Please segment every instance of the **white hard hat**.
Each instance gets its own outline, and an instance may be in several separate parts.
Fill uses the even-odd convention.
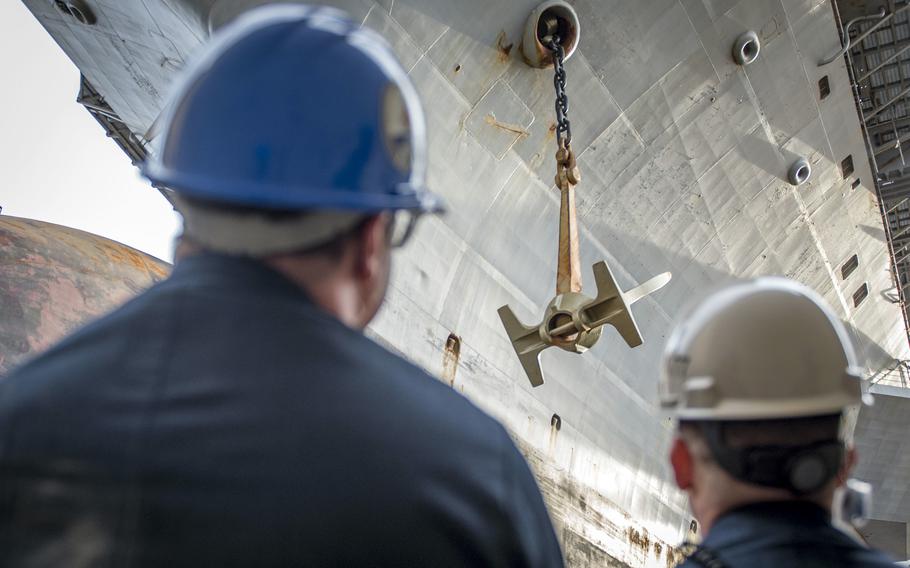
[[[844,326],[819,296],[805,286],[784,278],[764,277],[726,287],[702,301],[672,333],[665,349],[660,390],[662,406],[673,408],[679,420],[752,420],[793,418],[841,413],[847,407],[871,401],[871,397],[864,398],[861,385],[861,370],[857,367],[853,349]]]

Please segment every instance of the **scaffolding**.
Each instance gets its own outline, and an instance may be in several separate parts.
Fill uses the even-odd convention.
[[[124,122],[92,84],[82,75],[80,81],[80,88],[77,100],[96,120],[100,124],[107,134],[121,149],[127,155],[134,166],[139,166],[147,159],[148,153],[145,143],[134,135],[128,125]],[[167,200],[173,204],[169,191],[164,187],[155,187]]]
[[[900,360],[895,360],[892,364],[882,369],[869,378],[870,385],[896,386],[895,387],[907,388],[910,381],[910,361]]]
[[[910,343],[910,316],[907,296],[910,292],[910,163],[910,155],[905,155],[903,145],[910,142],[910,0],[838,0],[832,3],[837,24],[842,30],[843,51],[863,132],[888,249],[895,293],[891,295],[891,300],[901,306],[907,338]],[[822,66],[836,58],[836,56],[820,62]]]

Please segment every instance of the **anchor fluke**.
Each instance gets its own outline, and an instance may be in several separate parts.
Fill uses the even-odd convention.
[[[625,296],[619,287],[609,267],[606,262],[600,261],[593,266],[595,281],[598,293],[596,297],[584,310],[588,320],[595,326],[612,325],[620,334],[630,347],[637,347],[643,343],[640,331],[631,313],[630,308],[632,302],[628,302]]]
[[[500,318],[519,359],[533,387],[542,385],[544,381],[542,369],[539,360],[540,353],[550,345],[541,340],[538,327],[529,327],[521,323],[507,304],[498,309]]]
[[[626,292],[622,292],[606,262],[602,261],[593,265],[593,270],[598,293],[596,298],[587,306],[583,308],[586,317],[592,326],[612,325],[620,334],[629,346],[634,348],[642,344],[643,340],[639,329],[630,310],[632,304],[664,287],[671,280],[671,273],[666,272],[656,276]]]

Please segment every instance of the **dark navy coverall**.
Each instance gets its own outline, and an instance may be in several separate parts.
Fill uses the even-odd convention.
[[[256,261],[204,254],[179,262],[171,278],[72,336],[0,382],[0,566],[180,567],[195,566],[562,566],[560,550],[536,483],[505,429],[462,396],[314,306],[295,284]]]
[[[799,501],[751,504],[731,511],[719,517],[702,544],[703,550],[721,562],[715,568],[852,568],[856,567],[893,568],[895,564],[880,552],[866,548],[832,525],[829,514],[818,505]],[[699,562],[691,556],[680,568],[701,568],[712,565],[708,561]]]

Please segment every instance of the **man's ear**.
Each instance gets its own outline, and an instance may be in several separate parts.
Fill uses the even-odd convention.
[[[359,279],[368,280],[376,278],[383,269],[383,255],[389,247],[387,229],[391,220],[387,212],[371,217],[364,222],[359,232],[354,269],[356,275]]]
[[[681,437],[676,437],[673,442],[670,454],[670,461],[673,468],[676,482],[678,487],[684,491],[692,487],[694,474],[693,468],[694,460],[691,452],[686,442]]]
[[[844,485],[852,472],[853,469],[857,463],[857,456],[855,448],[851,446],[848,446],[845,451],[843,464],[837,475],[837,486],[840,487]]]

